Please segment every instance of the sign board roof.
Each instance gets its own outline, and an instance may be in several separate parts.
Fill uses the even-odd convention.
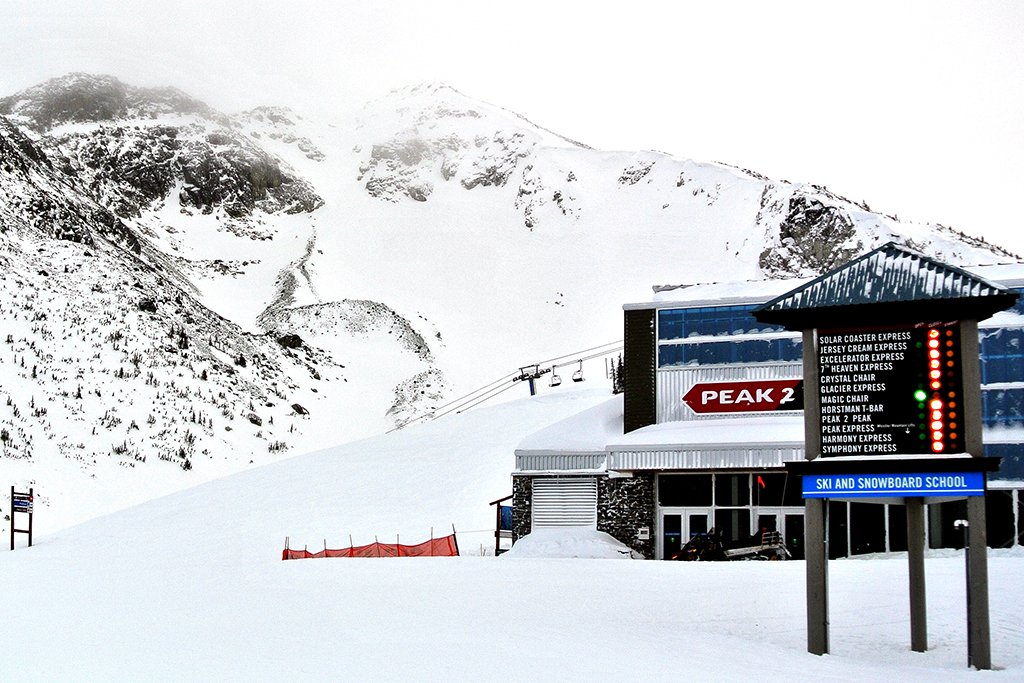
[[[981,320],[1016,303],[1018,295],[1007,288],[960,268],[945,264],[894,243],[890,242],[844,265],[769,301],[753,312],[758,321],[782,323],[791,329],[821,326],[817,324],[803,325],[804,321],[821,319],[824,309],[842,308],[845,316],[850,308],[870,305],[875,317],[884,310],[878,306],[915,303],[924,316],[931,316],[931,307],[921,305],[929,302],[942,308],[947,319],[969,318]],[[957,303],[963,304],[963,311],[950,306]]]

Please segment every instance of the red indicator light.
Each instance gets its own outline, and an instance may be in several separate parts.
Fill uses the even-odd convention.
[[[938,421],[933,421],[931,424],[931,428],[934,430],[938,431],[943,429],[943,424],[942,422],[937,420]]]
[[[929,357],[933,359],[936,359],[940,357],[941,353],[936,349],[933,349],[929,351]]]
[[[936,431],[932,433],[932,437],[933,441],[941,441],[943,437],[943,436],[941,431]]]
[[[934,380],[939,379],[941,376],[941,371],[937,370],[932,370],[929,374],[930,378]]]
[[[930,368],[934,369],[938,369],[940,366],[940,361],[936,359],[932,359],[929,364]]]
[[[932,389],[939,389],[941,386],[941,382],[937,381],[932,381],[930,385]]]
[[[934,329],[930,329],[928,333],[929,338],[933,339],[939,336],[939,331]]]
[[[935,339],[932,339],[928,341],[928,343],[929,348],[936,349],[939,347],[939,341]]]
[[[932,450],[935,452],[940,452],[944,450],[944,446],[942,442],[938,441],[939,442],[934,442],[932,445]]]
[[[936,410],[932,412],[932,420],[941,420],[942,418],[942,413],[940,410]]]
[[[929,406],[933,410],[941,410],[942,406],[942,400],[935,399],[930,402]]]

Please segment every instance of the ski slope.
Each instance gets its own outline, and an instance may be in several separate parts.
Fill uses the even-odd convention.
[[[0,680],[7,681],[370,681],[746,681],[1024,681],[1024,629],[1019,614],[1024,557],[1019,548],[991,553],[990,563],[993,661],[998,670],[979,674],[966,668],[963,556],[944,550],[926,561],[931,651],[910,653],[906,555],[831,562],[832,656],[819,657],[805,653],[803,562],[686,563],[468,555],[456,558],[333,559],[280,561],[285,535],[294,547],[342,547],[374,540],[416,543],[455,524],[463,552],[475,553],[492,541],[493,510],[486,503],[509,493],[514,446],[526,435],[608,399],[607,390],[587,389],[548,394],[450,416],[405,430],[265,465],[59,531],[48,530],[45,514],[38,515],[35,547],[0,553],[0,571],[5,587],[0,616],[5,628]]]

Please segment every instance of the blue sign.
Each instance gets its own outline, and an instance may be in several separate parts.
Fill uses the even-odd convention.
[[[980,496],[985,494],[985,475],[981,472],[956,473],[825,475],[803,475],[803,498],[909,497],[924,496]]]

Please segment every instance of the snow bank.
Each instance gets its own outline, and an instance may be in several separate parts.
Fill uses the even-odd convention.
[[[517,541],[511,549],[502,557],[525,558],[579,558],[602,559],[642,559],[638,554],[605,532],[583,528],[561,528],[557,529],[538,529]]]

